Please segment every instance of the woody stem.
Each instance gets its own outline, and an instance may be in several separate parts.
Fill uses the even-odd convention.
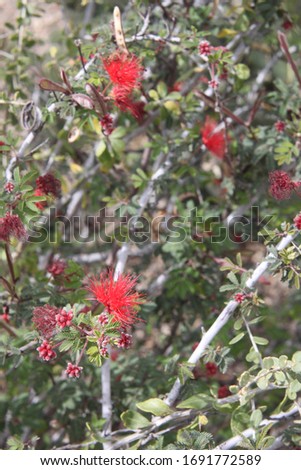
[[[5,251],[7,262],[8,267],[12,284],[13,288],[13,294],[16,298],[17,296],[15,292],[16,279],[14,269],[12,256],[10,250],[9,244],[7,242],[5,245]]]

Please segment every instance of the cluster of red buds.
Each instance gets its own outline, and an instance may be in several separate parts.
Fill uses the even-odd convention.
[[[75,364],[69,362],[65,372],[68,377],[78,378],[83,368],[78,365],[91,339],[95,338],[96,352],[103,357],[108,357],[112,346],[121,349],[128,349],[132,344],[132,337],[127,330],[138,320],[137,309],[143,301],[142,297],[134,290],[137,278],[130,275],[120,275],[115,280],[112,272],[100,275],[99,279],[93,278],[88,280],[87,290],[92,293],[96,301],[104,307],[103,313],[93,316],[90,308],[79,306],[61,308],[49,305],[36,307],[33,312],[33,321],[43,340],[41,345],[37,349],[40,357],[47,362],[56,358],[55,348],[59,347],[63,340],[65,329],[68,338],[68,332],[73,328],[83,345],[78,360]],[[89,321],[82,320],[82,314],[89,314]]]

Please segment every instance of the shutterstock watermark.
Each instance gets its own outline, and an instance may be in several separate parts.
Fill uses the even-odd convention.
[[[55,243],[59,240],[63,243],[74,243],[83,244],[97,241],[110,244],[115,240],[121,243],[129,241],[138,244],[160,243],[165,240],[171,243],[182,243],[189,238],[197,243],[204,243],[204,241],[212,243],[222,243],[228,240],[237,243],[243,243],[247,241],[255,242],[259,240],[258,232],[267,230],[274,216],[270,215],[260,216],[259,206],[251,206],[249,216],[233,214],[227,217],[226,221],[219,215],[213,216],[199,215],[196,208],[191,210],[188,216],[166,215],[159,215],[152,218],[120,215],[120,209],[113,214],[108,212],[106,208],[101,209],[97,215],[89,215],[85,217],[73,216],[69,218],[64,215],[59,214],[55,208],[50,208],[48,216],[35,216],[29,221],[28,241],[32,243]]]

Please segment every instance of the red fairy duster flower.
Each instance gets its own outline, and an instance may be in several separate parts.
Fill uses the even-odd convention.
[[[88,290],[93,293],[98,302],[102,303],[105,307],[108,313],[113,316],[113,321],[118,322],[124,327],[130,326],[138,320],[137,315],[138,306],[143,302],[141,295],[134,291],[135,286],[137,281],[136,277],[130,275],[120,274],[117,280],[114,281],[112,271],[107,274],[101,273],[99,280],[94,278],[89,280]]]
[[[226,145],[225,134],[224,130],[218,131],[216,132],[215,130],[217,126],[217,122],[213,119],[207,116],[203,127],[201,133],[203,143],[209,151],[219,158],[223,160],[225,153],[225,149]]]
[[[47,206],[47,202],[45,201],[37,201],[39,202],[35,202],[35,206],[36,205],[38,209],[42,210]],[[46,194],[40,189],[35,189],[34,194],[34,196],[43,196]]]
[[[118,339],[117,343],[117,347],[127,349],[131,346],[132,342],[132,337],[131,335],[124,332],[121,332],[120,338]]]
[[[274,125],[274,126],[278,133],[279,132],[283,132],[285,128],[285,122],[284,122],[280,120],[278,120]]]
[[[42,344],[37,349],[37,350],[39,353],[39,357],[45,360],[46,361],[50,361],[50,360],[55,358],[56,357],[56,353],[55,352],[50,345],[47,340],[44,340]]]
[[[142,121],[145,114],[144,108],[145,104],[141,101],[134,101],[131,96],[131,95],[126,93],[124,88],[119,86],[115,86],[112,91],[112,94],[114,98],[115,104],[122,112],[128,111],[140,122]]]
[[[38,177],[36,181],[36,186],[37,190],[41,191],[40,195],[50,195],[56,198],[60,196],[61,190],[61,182],[51,174],[49,173],[48,173],[43,176]]]
[[[73,313],[71,310],[67,312],[67,311],[63,309],[56,315],[55,320],[56,318],[56,324],[61,328],[69,327],[71,325],[73,317]]]
[[[140,61],[135,55],[129,55],[119,52],[115,52],[107,58],[103,59],[103,64],[113,84],[120,86],[125,89],[129,93],[139,86],[143,71]]]
[[[286,172],[281,170],[275,170],[269,174],[269,181],[270,185],[269,190],[270,193],[275,199],[280,200],[289,199],[293,190],[300,184],[294,183]]]
[[[20,240],[26,239],[26,231],[24,226],[21,220],[18,215],[15,215],[7,213],[5,216],[0,218],[0,240],[8,242],[11,236],[12,236]]]
[[[46,305],[35,308],[33,312],[33,321],[36,328],[39,332],[44,338],[49,339],[52,335],[56,327],[56,316],[60,313],[61,309],[47,304]]]
[[[236,302],[241,303],[246,299],[246,295],[242,293],[237,293],[236,295],[235,293],[234,299]]]
[[[13,192],[14,188],[14,184],[11,182],[7,182],[4,187],[5,191],[8,193],[9,193]]]
[[[202,40],[199,45],[199,53],[202,55],[208,56],[211,52],[212,48],[211,44],[206,40]]]
[[[69,362],[65,371],[68,377],[73,378],[79,378],[83,367],[78,366],[73,364]]]

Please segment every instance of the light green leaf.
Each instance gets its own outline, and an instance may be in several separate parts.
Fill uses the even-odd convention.
[[[256,344],[261,345],[267,345],[269,342],[266,338],[255,336],[253,338]]]
[[[256,428],[258,427],[262,420],[262,413],[260,409],[257,409],[252,412],[250,420],[251,425]]]
[[[235,72],[238,78],[242,80],[247,80],[250,76],[250,70],[248,66],[244,64],[236,64],[234,67]]]
[[[182,408],[193,409],[198,409],[200,410],[204,408],[214,401],[215,400],[211,397],[207,395],[203,394],[196,394],[198,395],[194,395],[183,401],[177,405],[177,408],[184,409]]]
[[[16,167],[14,170],[13,174],[14,176],[14,181],[18,184],[20,184],[21,180],[20,176],[20,172],[19,167]]]
[[[236,344],[238,342],[245,336],[245,332],[241,332],[230,341],[229,344],[230,345]]]
[[[127,410],[121,414],[121,419],[125,427],[129,429],[135,430],[147,427],[151,424],[151,422],[141,414],[135,411],[131,410]]]
[[[143,402],[137,403],[136,406],[143,411],[151,413],[156,416],[162,416],[170,414],[172,411],[170,407],[162,400],[158,398],[152,398],[154,399],[149,399]]]

